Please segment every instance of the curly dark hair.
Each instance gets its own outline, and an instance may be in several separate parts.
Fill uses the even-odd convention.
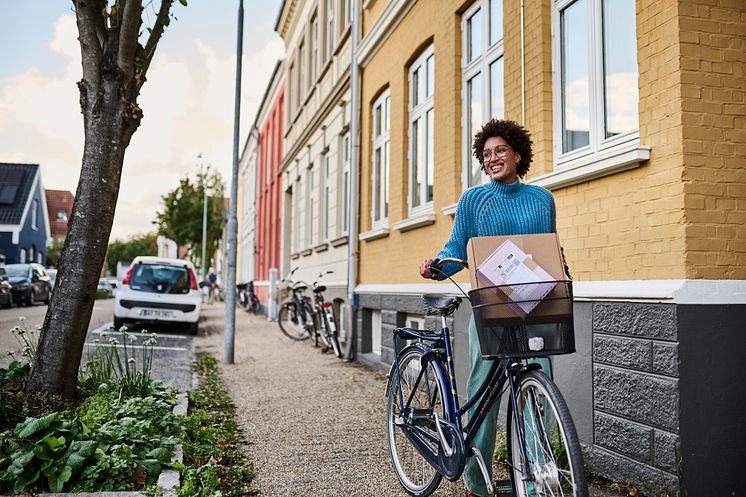
[[[474,137],[473,148],[473,154],[478,160],[485,174],[488,174],[484,167],[483,158],[484,147],[487,140],[492,137],[502,137],[516,153],[520,155],[520,161],[516,167],[518,176],[522,178],[528,172],[532,159],[532,141],[530,137],[530,133],[524,128],[515,122],[510,120],[504,120],[492,119],[482,126],[481,130],[476,133]]]

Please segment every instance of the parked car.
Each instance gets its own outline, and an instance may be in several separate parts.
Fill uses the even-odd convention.
[[[50,279],[50,283],[53,291],[55,286],[57,274],[57,269],[53,268],[50,268],[46,270],[48,275]]]
[[[111,289],[112,295],[115,296],[118,291],[119,287],[119,283],[117,279],[108,279],[107,282],[109,286]]]
[[[5,267],[1,265],[0,270],[0,304],[3,308],[7,308],[11,307],[13,301],[12,296],[12,285],[7,281],[7,277],[5,274]]]
[[[107,280],[104,278],[100,278],[98,281],[97,289],[97,293],[99,291],[105,292],[105,293],[108,299],[109,298],[113,296],[112,289],[109,284]]]
[[[41,301],[48,305],[51,294],[51,285],[50,278],[42,265],[35,263],[30,263],[26,264],[9,264],[5,266],[5,269],[8,282],[12,285],[12,298],[15,303],[22,305],[32,305],[37,302]]]
[[[174,323],[183,323],[188,333],[197,334],[201,305],[201,299],[198,287],[196,273],[193,265],[190,261],[150,256],[137,256],[131,264],[116,294],[114,314],[114,327],[117,329],[129,322],[142,324],[155,322]]]

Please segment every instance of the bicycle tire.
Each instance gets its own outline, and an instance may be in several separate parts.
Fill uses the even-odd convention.
[[[301,318],[300,313],[298,312],[296,303],[292,301],[288,301],[281,304],[278,316],[278,324],[282,332],[289,338],[295,341],[301,341],[309,338],[303,323],[300,322]]]
[[[517,401],[522,430],[521,437],[525,441],[524,445],[528,461],[523,460],[511,401],[508,405],[508,452],[511,462],[511,479],[516,497],[568,496],[579,497],[588,497],[588,489],[585,477],[582,454],[576,431],[567,405],[558,388],[546,374],[540,371],[531,371],[521,376]],[[532,471],[529,479],[523,478],[528,465]]]
[[[447,420],[446,397],[447,389],[442,380],[443,376],[436,371],[437,366],[431,361],[427,361],[428,373],[422,377],[428,379],[416,385],[416,391],[412,392],[412,387],[419,374],[424,352],[416,347],[407,347],[399,353],[399,372],[396,371],[397,363],[393,364],[390,372],[386,395],[387,409],[387,441],[393,467],[402,487],[413,497],[425,497],[434,492],[442,481],[442,475],[432,467],[411,443],[403,429],[395,424],[401,410],[400,393],[405,401],[412,395],[412,404],[421,414],[430,411],[430,416],[437,412]],[[438,435],[433,422],[430,431],[437,439]],[[432,447],[436,452],[439,448],[432,443]]]
[[[329,321],[334,319],[332,312],[327,310],[324,314],[325,327],[327,331],[331,345],[333,349],[335,354],[338,358],[342,358],[342,353],[338,338],[338,334],[337,330],[338,328],[335,323]]]
[[[306,318],[306,331],[309,337],[313,338],[314,347],[318,347],[319,335],[316,320],[315,312],[313,308],[310,303],[304,301],[303,305],[304,311]]]

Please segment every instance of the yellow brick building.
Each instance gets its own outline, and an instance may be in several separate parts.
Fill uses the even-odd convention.
[[[449,236],[460,193],[483,180],[469,155],[472,133],[490,117],[504,117],[522,123],[533,135],[534,160],[526,181],[550,189],[556,199],[558,232],[575,279],[577,354],[557,359],[555,377],[568,399],[589,463],[600,474],[633,482],[647,492],[725,495],[740,477],[734,464],[723,463],[717,454],[746,455],[746,451],[730,437],[746,404],[726,393],[746,389],[746,381],[729,373],[746,341],[746,4],[739,0],[548,0],[536,1],[368,0],[362,2],[362,30],[357,63],[362,74],[360,98],[359,301],[357,349],[361,361],[382,366],[392,362],[391,330],[396,326],[437,326],[423,315],[418,296],[427,291],[457,292],[451,283],[428,283],[417,275],[418,263],[438,253]],[[457,362],[465,366],[467,308],[455,315]],[[469,280],[462,273],[455,280],[464,284]]]

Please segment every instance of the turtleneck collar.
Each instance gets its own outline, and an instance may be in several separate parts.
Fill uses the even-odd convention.
[[[509,196],[517,194],[523,186],[519,179],[517,177],[514,182],[510,183],[503,183],[492,180],[486,185],[488,188],[496,194],[502,196]]]

